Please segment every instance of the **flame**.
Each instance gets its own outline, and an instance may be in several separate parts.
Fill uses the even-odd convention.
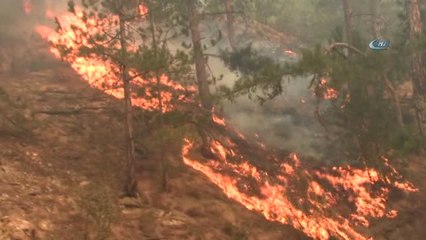
[[[31,0],[23,0],[23,9],[26,14],[30,14],[32,11],[32,4]]]
[[[240,203],[250,210],[254,210],[263,214],[265,218],[271,221],[276,221],[285,224],[290,224],[303,231],[309,236],[319,239],[328,239],[331,237],[330,232],[338,233],[343,239],[367,239],[362,236],[349,227],[348,222],[340,223],[334,220],[320,216],[309,216],[298,208],[286,197],[288,191],[282,186],[273,184],[266,180],[261,181],[260,174],[258,170],[247,162],[239,169],[233,168],[243,176],[250,176],[259,181],[261,188],[262,198],[257,196],[250,196],[244,193],[237,187],[238,183],[237,179],[217,172],[218,168],[216,164],[211,160],[207,166],[189,158],[189,152],[193,144],[187,140],[183,148],[182,152],[184,163],[203,173],[215,184],[230,198]],[[233,165],[228,163],[227,165],[232,167]]]
[[[100,32],[100,29],[106,29],[113,32],[116,29],[118,21],[118,17],[116,16],[100,19],[93,17],[88,18],[85,23],[82,19],[86,17],[82,12],[77,10],[77,15],[68,13],[58,17],[61,29],[57,32],[49,27],[41,25],[36,26],[36,32],[43,38],[52,43],[51,52],[56,58],[61,58],[70,64],[72,68],[88,82],[93,87],[103,90],[108,94],[120,99],[124,99],[124,92],[122,88],[122,83],[117,75],[119,71],[119,67],[113,63],[103,59],[94,55],[87,57],[79,57],[79,48],[83,46],[91,48],[96,44],[104,44],[100,40],[94,44],[86,37],[85,32],[93,36]],[[159,100],[156,96],[156,79],[144,79],[138,75],[135,71],[131,71],[132,82],[133,88],[144,88],[144,96],[138,96],[134,93],[132,97],[132,105],[153,111],[159,108]],[[173,102],[175,98],[181,101],[187,100],[185,92],[194,92],[196,87],[185,87],[171,80],[163,74],[160,78],[160,84],[165,87],[179,92],[177,96],[171,91],[161,91],[161,97],[163,104],[163,112],[168,112],[175,108]],[[72,51],[62,58],[57,46],[61,45]],[[130,46],[128,50],[131,51],[137,46]],[[147,8],[138,7],[146,12]],[[78,27],[78,31],[75,30],[74,26]]]
[[[140,4],[138,7],[139,13],[141,16],[146,16],[148,13],[148,9],[144,4]]]
[[[328,81],[326,79],[322,78],[320,81],[319,87],[322,88],[322,96],[324,99],[329,100],[336,99],[339,95],[338,91],[330,87],[326,85],[328,85]]]
[[[45,0],[46,2],[46,9],[45,14],[46,18],[50,19],[54,19],[56,14],[55,13],[53,4],[52,0]]]
[[[55,18],[55,14],[53,10],[49,9],[47,9],[45,13],[46,17],[49,19],[54,19]]]
[[[294,57],[298,56],[297,55],[297,53],[289,49],[288,49],[284,51],[287,55]]]
[[[391,171],[390,176],[381,177],[375,169],[355,169],[348,166],[329,169],[315,170],[302,170],[302,163],[297,155],[293,153],[279,165],[277,173],[272,174],[255,166],[239,152],[238,145],[226,138],[226,146],[218,141],[211,141],[211,150],[219,159],[200,162],[195,160],[190,157],[194,144],[185,138],[185,143],[182,149],[182,155],[184,163],[207,176],[210,181],[216,185],[230,198],[238,202],[247,208],[263,215],[267,220],[291,225],[313,238],[323,240],[335,237],[342,239],[370,239],[360,234],[356,227],[368,226],[370,218],[388,217],[393,218],[397,216],[397,210],[387,210],[386,202],[389,192],[389,184],[404,191],[413,192],[417,190],[412,184],[404,181],[395,168],[390,165],[388,159],[383,158],[385,164]],[[70,14],[60,15],[58,19],[62,27],[58,33],[49,27],[40,25],[35,28],[40,36],[54,44],[50,50],[55,57],[61,58],[60,50],[55,46],[64,45],[72,51],[63,59],[93,87],[100,89],[117,98],[123,98],[123,92],[121,82],[117,76],[119,67],[113,63],[95,56],[82,57],[77,53],[80,46],[94,47],[82,32],[96,33],[100,27],[116,27],[117,17],[111,16],[102,20],[90,17],[86,22],[81,21],[81,12],[77,16]],[[133,87],[143,87],[145,91],[145,96],[134,95],[132,104],[147,110],[156,110],[159,105],[158,99],[154,93],[155,79],[142,79],[134,70],[130,71]],[[195,87],[185,87],[171,80],[163,74],[160,79],[160,84],[174,91],[162,91],[163,111],[173,111],[175,107],[172,100],[176,97],[180,102],[185,101],[186,96],[182,94],[175,96],[175,92],[195,91]],[[213,113],[212,118],[213,122],[228,129],[242,140],[246,140],[245,136],[236,130],[228,127],[224,119]],[[354,207],[353,211],[349,213],[336,213],[329,210],[334,207],[347,202],[353,203]],[[330,87],[323,97],[330,99],[337,97],[338,92]],[[139,11],[142,15],[147,13],[148,9],[139,5]],[[264,144],[256,142],[262,151],[267,151]],[[84,32],[73,31],[72,25],[76,25]],[[373,191],[374,185],[384,185],[377,190]],[[320,85],[325,86],[327,82],[324,78]],[[304,188],[296,184],[306,182]],[[135,50],[135,46],[130,46],[129,51]],[[391,179],[398,179],[393,184]]]
[[[386,212],[386,201],[389,190],[388,188],[380,188],[379,192],[375,197],[370,193],[367,186],[379,182],[378,171],[371,169],[364,170],[339,167],[333,169],[336,176],[317,172],[317,176],[328,181],[336,189],[342,189],[346,191],[353,191],[353,201],[356,207],[356,212],[350,215],[354,221],[365,226],[370,225],[366,217],[371,216],[371,217],[380,218],[385,216]]]
[[[213,114],[212,117],[213,122],[214,122],[219,125],[224,126],[226,126],[225,120],[223,118],[219,118],[217,115]]]
[[[296,154],[291,154],[287,162],[281,164],[281,170],[276,177],[276,181],[269,173],[260,170],[247,161],[236,163],[228,161],[229,152],[236,156],[236,149],[228,150],[219,141],[212,141],[211,146],[212,152],[216,153],[220,161],[210,160],[206,163],[202,163],[190,158],[190,152],[194,144],[186,138],[182,153],[184,163],[207,176],[211,182],[218,186],[228,197],[240,203],[248,209],[261,213],[267,220],[279,222],[285,224],[289,224],[315,239],[327,240],[333,236],[342,239],[370,239],[354,229],[359,225],[369,227],[369,218],[380,218],[384,217],[393,218],[397,216],[397,210],[387,210],[386,202],[390,189],[382,186],[378,191],[372,191],[372,186],[383,184],[384,180],[379,177],[379,173],[373,169],[356,169],[349,167],[335,167],[331,169],[321,171],[317,170],[302,170],[300,160]],[[354,212],[347,214],[333,214],[327,210],[343,202],[352,202],[355,206]],[[291,186],[295,182],[299,182],[302,176],[308,179],[305,195],[296,201],[291,200],[289,196],[297,196],[298,192]],[[255,186],[259,186],[260,192],[259,196],[247,193],[248,186],[242,182],[248,178],[255,182]],[[394,185],[408,191],[417,191],[409,182]],[[308,204],[308,212],[304,211],[302,206]],[[327,188],[324,184],[332,186]]]

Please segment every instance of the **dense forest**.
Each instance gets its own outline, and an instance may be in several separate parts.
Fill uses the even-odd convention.
[[[426,3],[419,0],[192,0],[170,1],[136,0],[24,0],[20,1],[4,0],[0,4],[0,180],[0,240],[31,239],[207,239],[253,240],[296,239],[423,239],[425,234],[426,130]],[[380,41],[391,45],[374,47]]]

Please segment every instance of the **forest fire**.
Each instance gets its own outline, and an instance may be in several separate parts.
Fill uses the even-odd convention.
[[[221,118],[220,118],[214,114],[212,116],[212,120],[217,124],[219,125],[226,126],[225,120]]]
[[[324,99],[329,100],[336,99],[339,95],[337,91],[333,88],[328,86],[328,81],[324,78],[320,80],[319,87],[322,91],[322,95]]]
[[[326,240],[332,237],[343,239],[370,239],[359,232],[359,227],[369,227],[369,218],[395,217],[398,212],[386,208],[387,199],[392,187],[409,192],[418,191],[412,184],[403,181],[396,170],[385,160],[386,166],[391,169],[391,176],[382,176],[374,169],[356,169],[348,166],[317,170],[306,169],[302,168],[303,164],[296,154],[292,154],[286,159],[281,162],[279,172],[272,174],[253,165],[244,155],[239,153],[238,144],[229,144],[232,148],[225,146],[218,141],[211,141],[211,151],[217,155],[219,160],[199,161],[191,153],[195,145],[186,139],[182,151],[182,155],[184,163],[205,175],[209,180],[220,188],[227,197],[241,204],[248,209],[262,214],[267,220],[291,225],[314,239]],[[66,14],[57,18],[62,28],[58,32],[46,26],[37,26],[36,31],[45,39],[53,44],[51,51],[53,55],[64,60],[92,86],[120,99],[124,97],[122,86],[117,76],[119,66],[94,56],[84,57],[79,56],[78,50],[81,45],[91,47],[90,41],[81,34],[76,33],[71,26],[76,25],[86,31],[97,31],[96,25],[114,25],[114,17],[100,21],[99,19],[90,19],[85,23],[73,14]],[[133,95],[133,104],[147,110],[158,110],[159,103],[154,93],[155,79],[144,80],[134,72],[131,75],[134,87],[144,87],[146,96]],[[162,91],[163,111],[171,111],[175,109],[174,99],[176,92],[195,91],[194,88],[188,88],[170,80],[167,76],[163,75],[160,80],[161,84],[174,91]],[[325,99],[334,99],[339,95],[334,89],[327,87],[323,93]],[[225,120],[213,114],[213,122],[232,131],[226,124]],[[57,46],[65,46],[72,51],[64,57]],[[353,206],[351,212],[338,210],[341,205]],[[147,8],[139,7],[140,14],[147,14]],[[228,160],[237,156],[245,161]],[[183,100],[185,94],[178,94],[177,98]],[[241,139],[245,139],[241,133],[234,131]],[[390,179],[395,177],[399,180],[393,183]],[[252,188],[259,189],[256,193],[252,193]],[[320,85],[325,86],[327,81],[323,80]],[[261,148],[266,151],[266,147]]]
[[[291,154],[287,163],[282,163],[282,172],[275,176],[261,171],[247,161],[238,164],[230,162],[227,158],[231,150],[234,155],[236,151],[227,149],[217,141],[212,142],[212,152],[216,152],[221,161],[210,160],[207,164],[202,164],[196,160],[191,159],[190,154],[193,144],[187,139],[182,151],[184,163],[205,175],[230,198],[240,203],[248,209],[261,213],[268,220],[292,225],[314,239],[329,239],[333,236],[342,239],[370,239],[361,234],[355,229],[359,225],[369,227],[369,218],[396,217],[398,211],[386,209],[386,202],[391,186],[383,187],[376,191],[371,190],[373,186],[385,183],[385,179],[381,178],[375,169],[356,169],[349,167],[337,167],[320,171],[306,170],[300,168],[301,164],[296,154]],[[260,190],[260,195],[254,195],[246,192],[247,188],[240,189],[241,184],[247,177],[251,179]],[[337,207],[341,204],[352,204],[356,206],[351,214],[332,213],[329,208]],[[410,183],[406,182],[404,184],[394,183],[394,187],[409,192],[418,191]],[[304,178],[308,186],[295,189],[295,183]],[[291,200],[290,195],[297,196],[298,200]],[[324,187],[328,185],[332,187]]]
[[[53,45],[50,49],[54,56],[70,63],[71,67],[88,82],[91,86],[102,90],[111,95],[120,99],[124,98],[124,93],[122,89],[122,84],[118,76],[118,72],[119,67],[113,63],[107,61],[93,55],[86,57],[80,57],[79,50],[82,46],[90,48],[94,47],[85,34],[87,33],[94,34],[98,33],[100,26],[110,26],[112,32],[117,26],[117,17],[113,16],[109,18],[99,19],[92,17],[83,22],[83,14],[80,12],[76,15],[69,13],[57,17],[61,30],[57,31],[47,26],[41,25],[36,26],[36,32],[43,38],[49,41]],[[136,74],[135,72],[131,72],[133,87],[136,91],[139,87],[145,89],[144,96],[138,96],[134,93],[132,99],[132,104],[147,110],[153,111],[159,108],[159,99],[155,96],[156,86],[156,79],[144,79]],[[163,112],[167,112],[174,109],[173,99],[183,100],[186,99],[186,92],[194,92],[195,87],[185,87],[178,83],[171,81],[166,75],[160,77],[160,84],[169,90],[161,91],[161,97],[163,104]],[[59,48],[64,48],[69,52],[66,56],[62,56]],[[140,7],[139,9],[141,13],[146,14],[146,8]],[[76,25],[81,31],[74,31]],[[133,49],[130,45],[128,50]],[[51,11],[47,11],[51,14]]]

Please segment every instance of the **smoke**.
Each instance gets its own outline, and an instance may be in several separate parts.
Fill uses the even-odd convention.
[[[282,82],[284,91],[282,95],[261,105],[245,96],[238,97],[234,102],[222,101],[226,119],[230,124],[236,127],[246,135],[255,138],[268,145],[289,152],[295,152],[300,153],[304,156],[309,156],[319,159],[323,158],[326,151],[327,145],[325,130],[319,123],[314,113],[316,104],[316,99],[312,90],[308,88],[311,79],[305,78],[291,78]],[[245,32],[245,26],[236,26],[236,35],[241,37],[237,40],[239,47],[244,47],[250,44],[257,50],[267,56],[282,61],[293,62],[298,60],[285,53],[285,49],[271,42],[265,41],[262,36],[248,35]],[[208,63],[211,73],[216,77],[223,75],[223,79],[217,83],[218,86],[223,85],[231,88],[238,77],[237,73],[230,71],[220,59],[210,57]],[[207,24],[202,29],[205,39],[209,39],[219,29],[226,29],[225,23],[219,24],[215,23],[215,26]],[[208,49],[207,52],[211,55],[218,54],[219,49],[230,49],[229,42],[225,35],[217,46]]]
[[[323,142],[324,131],[315,119],[313,106],[315,99],[311,90],[307,89],[309,79],[298,78],[283,82],[284,91],[282,95],[262,106],[244,96],[239,98],[234,102],[222,101],[227,121],[249,136],[255,137],[274,147],[289,151],[294,151],[317,157],[321,157]],[[26,0],[17,1],[9,0],[2,0],[0,4],[0,19],[3,25],[16,21],[21,20],[32,27],[36,24],[54,24],[53,17],[49,18],[48,10],[60,15],[67,11],[67,1],[31,0],[31,9],[30,13],[25,13],[23,6]],[[231,88],[238,76],[227,68],[220,59],[210,57],[208,62],[211,75],[218,77],[223,74],[223,79],[217,83]],[[285,57],[283,52],[273,44],[262,39],[250,38],[240,39],[240,46],[250,42],[271,57]],[[204,24],[201,29],[207,44],[211,35],[215,35],[218,29],[226,29],[226,26],[219,24],[215,20],[214,25]],[[226,38],[224,36],[217,46],[208,49],[206,53],[218,54],[219,49],[230,49]],[[179,39],[171,43],[172,48],[179,47],[183,39]],[[241,36],[244,27],[236,26],[237,35]]]
[[[225,103],[225,109],[230,123],[236,125],[245,133],[253,136],[257,135],[268,144],[281,149],[289,151],[294,151],[308,155],[319,157],[321,152],[319,148],[320,142],[319,136],[322,131],[313,114],[313,110],[311,106],[312,99],[310,93],[307,89],[302,89],[298,86],[308,82],[303,79],[297,79],[286,84],[287,88],[283,95],[262,106],[243,97],[239,99],[234,103]]]
[[[318,122],[314,114],[316,99],[311,89],[307,89],[310,83],[310,79],[304,78],[290,78],[283,82],[283,91],[282,95],[261,105],[245,96],[238,97],[234,102],[223,100],[222,103],[227,121],[247,135],[257,139],[275,148],[290,152],[296,152],[317,158],[323,157],[324,148],[326,147],[324,139],[325,134],[324,130]],[[220,59],[214,58],[209,58],[208,65],[215,77],[223,75],[222,80],[218,81],[217,86],[223,86],[232,87],[235,81],[238,77],[238,74],[229,70]],[[283,52],[270,51],[266,51],[274,45],[272,43],[266,44],[264,40],[251,39],[245,42],[250,42],[262,52],[267,52],[268,56],[273,58],[279,57],[287,61],[294,61],[294,59],[290,59]],[[214,55],[218,53],[218,49],[229,49],[227,39],[222,39],[221,43],[215,48],[209,49],[207,52]]]

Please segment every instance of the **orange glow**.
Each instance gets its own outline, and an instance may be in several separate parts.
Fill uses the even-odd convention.
[[[53,55],[64,60],[70,64],[72,68],[88,82],[91,86],[102,90],[111,95],[120,99],[124,99],[124,93],[122,87],[122,82],[118,75],[119,71],[119,67],[113,63],[93,55],[86,57],[79,57],[79,51],[82,46],[91,48],[95,45],[86,37],[85,32],[93,36],[99,33],[99,29],[103,29],[110,33],[116,30],[118,17],[112,16],[104,19],[90,18],[84,23],[81,19],[83,16],[82,12],[78,12],[76,16],[70,13],[59,16],[58,19],[61,25],[61,29],[57,32],[51,28],[46,26],[40,25],[36,27],[36,32],[43,38],[52,43],[51,51]],[[138,96],[134,93],[132,99],[132,104],[147,110],[153,111],[159,109],[159,101],[155,94],[156,90],[156,79],[151,79],[147,80],[140,77],[133,71],[131,71],[133,93],[138,88],[144,88],[144,96]],[[194,87],[187,88],[169,79],[167,76],[163,75],[160,79],[161,85],[171,90],[169,91],[161,91],[161,97],[163,104],[163,112],[167,112],[172,110],[176,107],[173,103],[175,98],[183,102],[186,98],[184,92],[194,92]],[[61,45],[72,51],[64,57],[61,57],[60,51],[55,46]],[[128,50],[136,49],[136,46],[130,46]],[[103,42],[97,41],[95,44],[103,45]],[[75,26],[79,27],[77,31],[72,29]]]
[[[224,126],[226,125],[225,120],[222,118],[220,118],[214,114],[212,115],[212,119],[216,124]]]
[[[391,166],[388,159],[383,158],[385,165],[391,170],[389,176],[382,176],[374,169],[357,169],[347,166],[312,170],[302,168],[303,163],[297,154],[291,153],[287,159],[279,160],[276,156],[277,167],[273,173],[262,169],[241,153],[237,143],[229,139],[210,141],[210,149],[219,159],[202,161],[195,160],[195,154],[191,154],[194,144],[186,139],[181,153],[185,164],[207,176],[209,180],[220,188],[229,198],[238,202],[248,209],[263,215],[267,220],[290,225],[315,239],[326,240],[333,236],[340,239],[353,240],[371,239],[360,233],[358,227],[368,226],[371,218],[396,217],[398,211],[387,209],[387,200],[391,187],[409,192],[418,191],[412,184],[403,180],[396,169]],[[47,26],[37,26],[36,30],[39,35],[52,43],[51,53],[58,58],[62,58],[57,46],[62,45],[70,49],[70,53],[63,58],[90,86],[100,89],[117,98],[122,99],[124,94],[118,74],[119,66],[109,61],[93,55],[81,57],[79,51],[80,46],[93,47],[92,43],[84,36],[84,31],[95,35],[100,28],[115,31],[117,26],[117,16],[111,16],[102,20],[91,18],[84,22],[74,15],[69,13],[58,17],[62,29],[58,32]],[[132,70],[128,73],[132,79],[132,88],[144,89],[142,97],[133,91],[132,104],[147,110],[158,110],[159,102],[155,94],[156,86],[156,79],[144,79],[138,75],[136,71]],[[197,91],[195,87],[185,87],[163,75],[159,78],[161,85],[168,90],[162,91],[163,112],[176,110],[175,98],[180,102],[187,101],[185,93]],[[225,119],[219,117],[213,112],[212,121],[228,130],[241,140],[246,140],[245,136],[236,130],[227,126]],[[352,213],[336,213],[338,204],[350,204],[354,206]],[[330,92],[325,91],[325,99],[337,98],[338,93],[334,89],[326,87]],[[259,149],[265,153],[265,157],[270,155],[263,143],[257,142]],[[146,14],[149,10],[140,6],[139,11]],[[72,25],[78,26],[81,31],[72,31]],[[129,46],[129,51],[133,51],[137,46]],[[324,79],[320,85],[324,86],[328,83]],[[104,44],[100,40],[96,44]],[[256,190],[254,195],[250,190]]]
[[[54,19],[55,18],[55,14],[53,10],[49,9],[47,9],[45,14],[48,19]]]
[[[32,4],[31,0],[23,0],[23,9],[26,14],[30,14],[32,11]]]
[[[328,81],[326,79],[322,78],[320,81],[320,86],[323,90],[322,97],[327,100],[337,99],[335,98],[337,98],[339,94],[337,90],[328,86]]]
[[[291,50],[288,49],[284,51],[286,54],[292,56],[292,57],[296,57],[297,55],[297,53]]]
[[[219,165],[212,160],[207,164],[203,164],[189,158],[189,153],[193,144],[187,140],[183,148],[182,152],[184,163],[203,173],[215,184],[230,198],[240,203],[250,210],[256,211],[264,215],[265,218],[271,221],[276,221],[285,224],[290,224],[306,233],[309,236],[318,239],[329,239],[332,233],[344,239],[367,239],[352,229],[347,221],[339,222],[330,218],[312,214],[308,215],[298,208],[286,197],[287,193],[287,189],[280,185],[273,184],[263,177],[256,168],[247,162],[242,165],[237,165],[231,164],[227,162],[221,168],[227,167],[233,169],[238,176],[253,177],[259,184],[261,191],[262,197],[249,195],[241,192],[238,186],[238,178],[219,173]],[[236,165],[241,168],[236,170]]]
[[[291,154],[286,162],[281,164],[282,170],[275,178],[253,166],[248,160],[238,163],[228,161],[227,157],[231,151],[216,141],[211,142],[212,151],[216,153],[220,160],[211,160],[201,163],[190,157],[193,144],[189,140],[185,140],[182,153],[184,163],[207,176],[211,182],[218,186],[228,197],[240,203],[248,209],[261,213],[268,220],[292,225],[314,239],[326,240],[333,236],[342,239],[370,239],[355,230],[355,226],[360,225],[365,227],[369,226],[369,218],[394,218],[398,215],[396,210],[387,210],[386,201],[390,190],[389,186],[380,188],[376,191],[372,191],[372,186],[385,184],[385,180],[381,178],[376,170],[370,169],[356,169],[349,167],[335,167],[331,169],[317,170],[302,170],[300,160],[296,154]],[[355,207],[354,212],[348,215],[332,212],[330,208],[342,202],[354,203]],[[246,193],[248,186],[240,180],[250,178],[260,190],[260,196]],[[304,175],[308,183],[303,198],[303,189],[295,190],[291,184],[299,181]],[[298,196],[302,193],[296,203],[287,196]],[[301,204],[309,204],[308,212],[302,210]],[[331,187],[324,187],[323,182],[327,182]],[[412,185],[404,181],[404,189],[408,189],[405,185]],[[239,154],[233,148],[232,154]]]
[[[146,16],[144,15],[148,14],[148,9],[144,4],[140,4],[138,8],[139,10],[139,14],[142,16]]]

